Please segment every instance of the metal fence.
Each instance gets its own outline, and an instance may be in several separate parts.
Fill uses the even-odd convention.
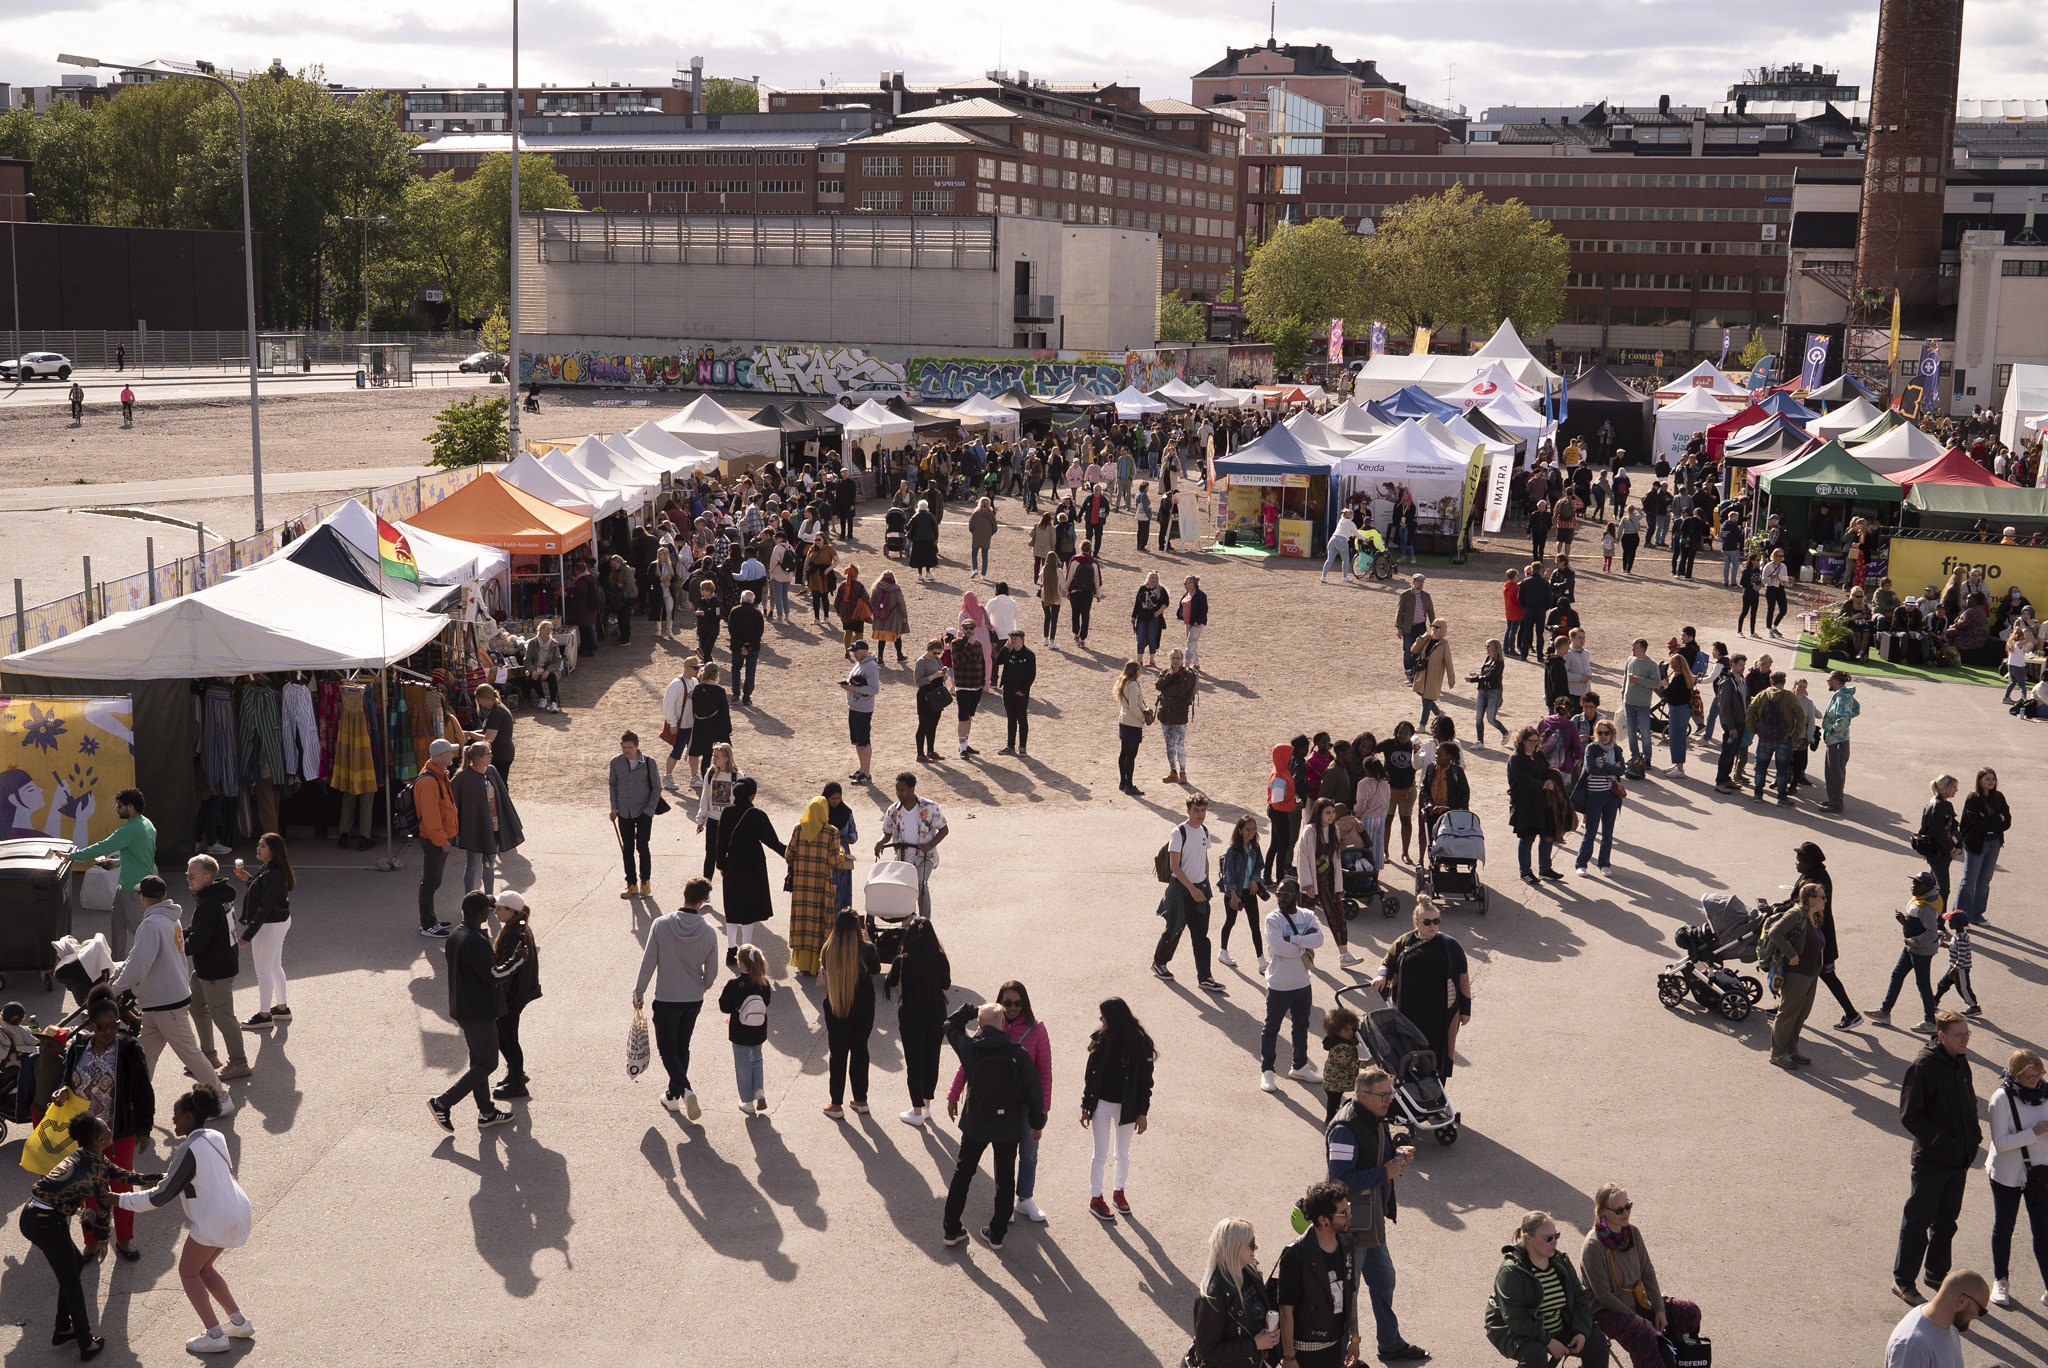
[[[90,589],[49,602],[0,617],[0,651],[20,651],[60,639],[111,614],[139,609],[203,589],[236,571],[250,567],[284,547],[283,534],[289,529],[295,541],[353,498],[367,502],[380,516],[395,522],[409,518],[469,483],[484,467],[468,467],[349,495],[317,506],[250,537],[223,541],[194,555],[173,560],[121,578],[97,582]]]
[[[53,351],[66,356],[77,368],[113,368],[117,344],[125,348],[125,366],[138,371],[191,368],[246,369],[248,362],[248,334],[244,331],[0,331],[0,337],[6,337],[9,357],[17,357],[26,351]],[[482,347],[475,333],[302,330],[306,357],[314,363],[356,363],[359,347],[367,343],[399,343],[411,345],[415,362],[458,361]]]

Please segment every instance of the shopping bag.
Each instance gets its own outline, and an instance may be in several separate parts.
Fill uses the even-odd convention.
[[[109,912],[113,909],[119,889],[119,877],[114,869],[94,864],[82,874],[79,891],[79,906],[81,910],[95,912]]]
[[[51,1103],[35,1130],[24,1144],[20,1162],[24,1169],[39,1176],[46,1175],[78,1147],[68,1134],[69,1121],[89,1109],[89,1102],[73,1093],[61,1103]]]
[[[648,1068],[651,1055],[648,1023],[643,1011],[636,1009],[629,1031],[627,1047],[627,1070],[629,1077],[637,1077]]]

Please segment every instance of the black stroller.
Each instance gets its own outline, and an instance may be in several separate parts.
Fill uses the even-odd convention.
[[[1340,852],[1342,901],[1345,919],[1354,919],[1367,907],[1376,901],[1384,917],[1393,918],[1398,910],[1398,898],[1394,892],[1383,888],[1369,852],[1357,847]]]
[[[891,506],[885,516],[885,538],[883,554],[887,557],[892,556],[907,560],[908,549],[907,536],[907,514],[903,508]]]
[[[1685,958],[1666,967],[1657,978],[1659,1000],[1668,1008],[1675,1008],[1690,996],[1702,1007],[1734,1023],[1746,1019],[1763,993],[1763,985],[1755,976],[1740,974],[1724,966],[1727,959],[1753,964],[1758,960],[1760,934],[1764,921],[1764,909],[1748,909],[1734,895],[1702,896],[1701,904],[1708,921],[1700,925],[1679,928],[1675,939]]]
[[[1419,1028],[1365,984],[1338,990],[1337,999],[1341,1004],[1347,995],[1358,995],[1357,1009],[1361,1018],[1360,1043],[1378,1066],[1390,1073],[1395,1092],[1388,1120],[1406,1126],[1412,1134],[1430,1133],[1440,1144],[1449,1146],[1458,1138],[1460,1117],[1444,1091],[1435,1054]]]

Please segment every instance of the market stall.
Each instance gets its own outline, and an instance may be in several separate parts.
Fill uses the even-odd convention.
[[[1874,441],[1901,426],[1909,425],[1909,420],[1896,409],[1886,409],[1865,425],[1850,432],[1841,434],[1836,439],[1846,448],[1853,449]]]
[[[1748,394],[1723,372],[1710,362],[1702,361],[1693,368],[1657,389],[1652,396],[1657,403],[1668,403],[1683,397],[1687,390],[1698,388],[1720,398],[1732,408],[1746,403]]]
[[[1894,476],[1898,472],[1926,465],[1941,457],[1945,449],[1942,444],[1913,423],[1905,422],[1875,439],[1858,445],[1855,450],[1855,458],[1867,468],[1887,476]]]
[[[1758,484],[1766,502],[1756,525],[1762,526],[1762,512],[1778,513],[1787,536],[1801,542],[1808,541],[1810,513],[1816,504],[1825,503],[1831,510],[1830,528],[1837,533],[1854,516],[1864,516],[1879,524],[1893,523],[1905,492],[1899,485],[1865,466],[1837,442],[1829,442],[1810,453],[1759,471]]]
[[[1438,550],[1454,547],[1462,524],[1464,491],[1467,485],[1471,452],[1448,447],[1413,420],[1339,461],[1337,469],[1340,501],[1347,501],[1355,494],[1364,494],[1372,500],[1375,522],[1384,526],[1386,511],[1404,487],[1417,507],[1417,532],[1439,543]]]
[[[717,472],[718,460],[716,455],[693,446],[661,428],[651,420],[622,435],[645,459],[649,458],[673,475],[701,474],[710,475]]]
[[[511,552],[506,611],[512,619],[560,618],[569,575],[569,553],[591,542],[595,528],[590,517],[549,504],[487,471],[411,520],[411,525],[454,538]],[[541,460],[553,472],[550,462],[565,459],[557,452]]]
[[[1936,482],[1924,479],[1917,480],[1904,502],[1902,517],[1908,527],[1966,533],[1981,522],[2001,531],[2006,526],[2015,526],[2023,538],[2048,529],[2048,489]],[[1976,543],[1986,549],[1970,557],[1974,561],[1997,549],[1990,543]],[[2036,555],[2048,557],[2048,550],[2035,550]]]
[[[1354,447],[1383,436],[1395,429],[1400,423],[1374,414],[1363,402],[1352,400],[1317,418],[1323,429],[1333,436],[1343,438]]]
[[[1554,426],[1536,407],[1514,395],[1504,395],[1496,398],[1474,411],[1484,415],[1504,432],[1530,447],[1540,444],[1544,437],[1553,431]]]
[[[1074,381],[1055,393],[1031,396],[1035,401],[1044,406],[1074,410],[1091,410],[1111,407],[1111,398],[1091,390],[1078,381]]]
[[[1231,454],[1213,461],[1218,483],[1210,492],[1214,501],[1217,539],[1235,546],[1262,546],[1284,557],[1319,554],[1326,516],[1331,506],[1331,480],[1339,461],[1334,454],[1307,444],[1285,426],[1276,426]]]
[[[1016,409],[997,402],[984,395],[977,393],[958,403],[951,405],[952,411],[963,415],[981,419],[988,423],[993,436],[1002,440],[1016,440],[1021,427],[1020,414]]]
[[[592,518],[602,518],[623,508],[624,494],[617,490],[601,495],[590,489],[571,485],[546,467],[532,452],[524,452],[497,470],[498,477],[548,504]]]
[[[2044,418],[2048,418],[2048,365],[2015,363],[2012,367],[2000,409],[1999,441],[2016,452],[2023,442],[2038,436],[2042,430]]]
[[[623,514],[635,504],[633,492],[603,480],[572,460],[565,451],[552,451],[538,457],[542,467],[568,488],[581,492],[584,501],[591,505],[593,522],[602,523],[606,518]]]
[[[1726,436],[1722,444],[1721,455],[1723,460],[1734,460],[1740,464],[1763,464],[1763,459],[1749,454],[1763,450],[1774,450],[1780,455],[1803,448],[1811,439],[1802,427],[1784,416],[1771,414],[1750,425]]]
[[[1837,438],[1856,431],[1880,416],[1881,410],[1860,395],[1827,411],[1805,425],[1809,434],[1826,439]]]
[[[1345,455],[1357,449],[1363,443],[1331,428],[1325,417],[1304,410],[1280,424],[1306,446],[1314,450],[1335,455]]]
[[[381,564],[377,517],[356,500],[350,500],[321,523],[251,569],[283,560],[424,612],[445,613],[461,606],[466,590],[505,571],[510,561],[503,551],[454,540],[404,524],[394,525],[415,560],[417,580],[387,574]]]
[[[663,481],[662,473],[654,467],[619,452],[602,440],[592,436],[565,454],[569,460],[599,479],[626,492],[628,500],[625,510],[635,523],[644,522],[651,513],[653,502],[659,494]]]
[[[1033,398],[1025,392],[1021,385],[1013,385],[991,397],[991,402],[1010,408],[1018,414],[1021,424],[1034,425],[1037,431],[1044,431],[1044,425],[1049,424],[1053,416],[1053,409]]]
[[[1977,487],[1999,489],[2013,489],[2017,486],[1992,474],[1958,448],[1948,448],[1939,455],[1920,466],[1896,472],[1882,472],[1902,487],[1910,490],[1922,484]],[[1864,460],[1863,454],[1858,452],[1858,460]]]
[[[1173,411],[1174,405],[1154,398],[1129,385],[1111,397],[1118,418],[1129,421]]]
[[[1491,362],[1465,383],[1437,395],[1444,401],[1466,410],[1480,407],[1503,395],[1513,395],[1526,400],[1540,398],[1541,392],[1517,381],[1500,362]]]
[[[780,433],[784,457],[790,462],[816,461],[821,429],[815,424],[772,404],[763,407],[752,414],[750,420],[763,426],[775,429]]]
[[[1857,378],[1853,372],[1845,370],[1834,379],[1816,389],[1802,393],[1799,397],[1810,406],[1819,406],[1825,414],[1834,412],[1836,407],[1862,402],[1873,416],[1879,399],[1877,393]]]
[[[1560,450],[1575,437],[1581,439],[1582,449],[1597,457],[1597,435],[1604,424],[1612,424],[1615,448],[1651,463],[1655,459],[1650,454],[1655,427],[1655,400],[1625,385],[1603,366],[1594,366],[1571,381],[1564,391],[1564,415],[1555,438]],[[1683,396],[1674,392],[1673,399]]]
[[[1404,420],[1431,417],[1445,419],[1461,413],[1462,407],[1439,398],[1418,386],[1407,386],[1373,403],[1373,411],[1396,420]]]
[[[739,418],[708,395],[701,395],[684,408],[658,421],[657,426],[692,446],[719,457],[722,475],[730,479],[744,468],[773,461],[779,455],[781,440],[779,430]]]
[[[1682,458],[1692,437],[1726,418],[1729,414],[1726,406],[1706,389],[1689,389],[1679,398],[1657,410],[1655,417],[1655,438],[1654,455],[1674,464]]]
[[[1214,405],[1217,401],[1217,396],[1202,388],[1191,385],[1177,375],[1152,392],[1153,397],[1182,405]]]

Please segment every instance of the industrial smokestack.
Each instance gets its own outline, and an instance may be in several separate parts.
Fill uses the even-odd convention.
[[[1957,95],[1963,0],[1881,0],[1856,258],[1856,285],[1884,297],[1897,288],[1903,313],[1923,320],[1937,308],[1946,165],[1950,156]]]
[[[690,61],[691,81],[691,113],[699,115],[704,114],[703,60],[702,56],[693,56]]]

